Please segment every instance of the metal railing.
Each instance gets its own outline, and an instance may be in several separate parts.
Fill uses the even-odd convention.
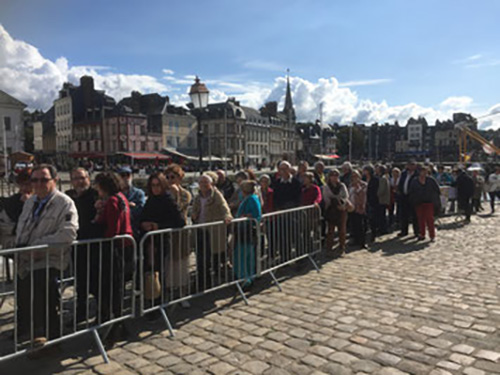
[[[322,247],[321,222],[321,211],[319,206],[313,205],[309,206],[301,207],[266,214],[262,216],[261,229],[262,233],[261,242],[261,252],[259,260],[259,265],[260,275],[269,273],[280,290],[282,290],[274,273],[277,269],[306,258],[310,260],[315,269],[319,272],[319,268],[314,260],[313,256],[321,251]]]
[[[197,297],[235,284],[244,301],[248,303],[242,287],[256,276],[256,254],[260,245],[259,236],[259,225],[255,219],[241,218],[227,223],[223,221],[192,225],[182,228],[151,231],[144,235],[140,243],[141,303],[141,314],[146,314],[159,309],[172,336],[173,328],[164,309],[168,306]]]
[[[0,311],[6,323],[0,327],[0,345],[0,361],[16,356],[38,347],[51,345],[73,337],[87,333],[92,334],[104,359],[108,361],[98,330],[106,337],[112,325],[135,316],[135,302],[134,291],[136,283],[137,247],[132,236],[118,236],[114,238],[76,241],[69,247],[50,245],[19,248],[0,251],[5,266],[0,269],[1,299]],[[9,282],[6,270],[13,270],[13,280]]]
[[[274,273],[277,269],[302,259],[309,259],[318,271],[313,255],[321,251],[321,216],[319,206],[306,206],[263,215],[261,221],[244,217],[227,223],[222,221],[191,225],[181,228],[152,231],[145,234],[138,245],[131,236],[118,236],[114,238],[76,241],[70,247],[42,246],[0,250],[0,257],[3,261],[0,270],[0,314],[5,322],[0,327],[0,362],[41,346],[49,345],[84,334],[92,334],[105,361],[109,361],[100,337],[105,338],[113,324],[159,310],[172,336],[174,331],[166,312],[166,307],[234,285],[244,301],[248,303],[244,290],[258,276],[270,274],[279,289],[281,288]]]

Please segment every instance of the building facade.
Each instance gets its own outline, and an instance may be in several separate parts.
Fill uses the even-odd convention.
[[[0,146],[2,158],[4,154],[10,155],[11,153],[25,150],[24,149],[24,123],[23,112],[27,105],[23,103],[0,89]]]
[[[245,152],[245,165],[268,165],[270,158],[269,146],[270,144],[270,126],[269,119],[261,114],[258,110],[248,107],[242,107],[246,118],[244,129],[244,134],[245,144],[244,148]]]
[[[174,149],[181,153],[194,154],[197,149],[197,122],[196,117],[191,114],[186,108],[168,105],[165,111],[162,115],[162,147],[165,148]]]
[[[57,149],[56,133],[55,122],[55,111],[53,105],[45,114],[43,114],[39,120],[33,123],[33,134],[34,150],[36,153],[55,154]]]
[[[74,124],[74,134],[72,146],[72,156],[78,158],[103,158],[117,154],[134,153],[145,153],[158,152],[161,148],[162,139],[160,133],[152,133],[147,131],[147,116],[141,115],[120,113],[111,115],[103,120],[84,122]]]
[[[239,102],[233,98],[229,98],[226,102],[209,104],[207,110],[201,115],[203,155],[208,157],[212,156],[229,159],[229,164],[241,167],[245,165],[245,126],[246,120],[245,113]]]

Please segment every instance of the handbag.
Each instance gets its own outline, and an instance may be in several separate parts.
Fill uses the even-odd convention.
[[[153,300],[159,298],[161,294],[161,286],[159,278],[159,272],[155,271],[156,272],[151,271],[144,273],[144,292],[146,299]]]

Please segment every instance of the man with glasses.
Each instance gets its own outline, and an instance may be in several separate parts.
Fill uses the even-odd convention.
[[[103,237],[102,227],[94,222],[96,215],[96,211],[95,204],[98,199],[98,194],[96,190],[91,187],[90,176],[86,169],[80,167],[74,169],[71,173],[71,181],[73,188],[65,192],[74,201],[78,214],[79,221],[78,240],[95,239]],[[96,271],[91,268],[92,261],[95,251],[88,252],[88,250],[98,247],[94,244],[89,246],[85,245],[78,246],[75,250],[74,261],[76,270],[75,277],[77,296],[76,321],[79,322],[85,320],[87,316],[87,310],[88,294],[94,289],[94,285],[97,281],[97,276]]]
[[[70,245],[77,238],[78,222],[78,214],[74,203],[68,196],[57,190],[57,171],[52,165],[42,164],[34,167],[31,177],[34,194],[27,200],[24,206],[18,223],[16,241],[18,247],[48,245],[48,249],[21,252],[15,259],[17,266],[17,291],[18,335],[29,334],[34,346],[42,346],[48,339],[57,337],[60,332],[60,322],[58,318],[59,295],[57,279],[62,277],[63,271],[68,267],[70,258]]]
[[[139,236],[140,229],[139,226],[139,219],[144,206],[146,202],[145,194],[143,190],[140,189],[133,186],[133,177],[131,167],[126,166],[119,169],[118,173],[122,178],[125,184],[123,192],[129,203],[132,228],[135,236]]]

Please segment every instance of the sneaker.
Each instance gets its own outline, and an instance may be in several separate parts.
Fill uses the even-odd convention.
[[[417,241],[421,241],[425,240],[425,237],[421,236],[418,236]]]

